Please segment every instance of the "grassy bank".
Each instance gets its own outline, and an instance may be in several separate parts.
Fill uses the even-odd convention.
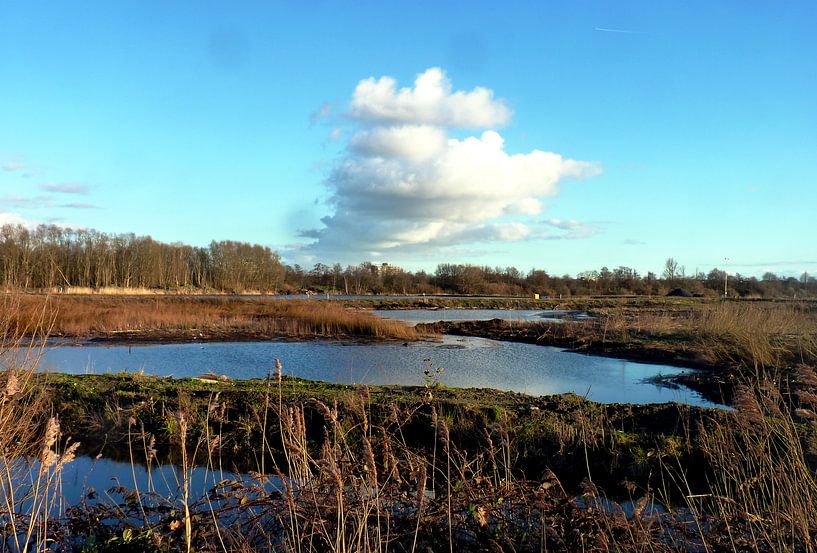
[[[279,431],[279,410],[302,409],[307,422],[306,440],[318,447],[324,439],[320,403],[332,406],[347,433],[361,422],[361,409],[365,409],[368,420],[400,420],[402,439],[412,448],[427,449],[434,443],[428,429],[432,406],[439,417],[447,422],[451,438],[461,450],[475,455],[484,447],[485,432],[500,424],[516,436],[519,449],[512,468],[526,478],[540,479],[543,466],[560,466],[573,488],[584,476],[585,463],[576,454],[580,432],[569,431],[593,420],[592,433],[613,437],[614,452],[609,451],[610,442],[593,453],[598,480],[607,482],[610,493],[621,495],[620,481],[632,476],[630,470],[646,473],[647,450],[659,448],[667,436],[684,437],[683,423],[697,423],[704,416],[722,420],[724,412],[678,405],[607,405],[594,403],[571,394],[541,398],[494,390],[383,386],[361,388],[284,377],[281,382],[262,380],[221,381],[216,378],[171,379],[140,375],[74,375],[54,374],[44,378],[43,385],[52,404],[59,405],[64,432],[82,443],[82,453],[120,458],[129,454],[128,434],[134,432],[133,421],[154,438],[156,451],[173,458],[177,427],[173,420],[183,409],[189,422],[188,437],[195,442],[209,434],[220,435],[219,448],[230,468],[242,472],[257,470],[263,464],[256,444],[267,442],[266,466],[281,462],[284,452]],[[267,436],[261,437],[263,413],[272,400],[276,408],[267,414]],[[216,404],[218,412],[218,428],[206,428]]]
[[[815,551],[817,524],[817,373],[811,361],[811,311],[785,305],[778,314],[746,312],[724,303],[726,312],[671,313],[617,310],[621,325],[599,316],[588,328],[554,325],[575,340],[587,333],[602,342],[685,335],[726,348],[741,380],[735,386],[735,412],[675,405],[600,405],[573,395],[534,397],[488,390],[453,390],[439,385],[439,373],[430,369],[421,387],[352,387],[288,378],[284,367],[273,366],[267,380],[229,381],[215,376],[178,380],[138,375],[41,375],[11,366],[0,375],[0,550],[162,551],[604,551]],[[67,511],[60,503],[60,472],[79,453],[112,457],[154,468],[160,463],[177,465],[178,492],[164,497],[122,481],[107,490],[89,491],[87,498]],[[0,313],[0,351],[8,363],[22,353],[35,360],[39,352],[21,338],[52,321],[43,306],[24,317],[7,305]],[[206,468],[213,489],[199,499],[190,487],[195,466]],[[224,471],[244,473],[226,478]]]
[[[445,322],[417,326],[424,331],[518,341],[563,347],[577,351],[649,362],[681,365],[706,370],[705,374],[682,376],[682,380],[718,401],[724,392],[726,403],[730,401],[734,387],[748,378],[765,378],[790,382],[797,367],[802,364],[817,366],[817,305],[805,303],[763,302],[704,302],[680,300],[655,302],[648,304],[625,302],[610,306],[597,306],[589,311],[593,318],[572,320],[567,323],[540,322],[522,323],[513,321]]]
[[[537,398],[488,390],[451,390],[440,387],[431,376],[426,387],[353,387],[300,380],[272,373],[270,380],[226,381],[214,377],[176,380],[138,375],[46,375],[28,380],[31,392],[60,411],[58,440],[48,437],[53,420],[43,416],[33,455],[53,458],[53,471],[71,460],[66,453],[97,453],[155,467],[160,463],[176,463],[181,478],[178,496],[155,498],[146,490],[130,490],[121,502],[89,502],[50,522],[54,537],[69,528],[84,541],[111,551],[243,550],[362,551],[484,550],[488,547],[519,551],[631,550],[658,551],[720,550],[741,551],[753,543],[760,550],[811,551],[817,522],[811,503],[817,499],[817,426],[813,421],[816,402],[806,396],[794,407],[770,386],[742,388],[736,413],[674,405],[599,405],[570,394]],[[194,464],[212,470],[213,492],[195,500],[189,487]],[[817,391],[817,374],[805,368],[799,377]],[[222,470],[245,472],[248,476],[218,482]],[[286,477],[282,489],[268,492],[270,476]],[[620,506],[631,500],[634,512],[627,517]],[[656,503],[668,507],[669,513],[653,510]]]
[[[236,297],[212,298],[169,296],[158,297],[128,296],[58,296],[18,295],[3,298],[13,316],[12,324],[17,328],[26,329],[44,323],[48,325],[51,336],[123,341],[251,340],[288,338],[349,338],[415,340],[423,336],[416,330],[398,321],[381,319],[365,311],[348,309],[337,303],[324,301],[247,299]]]

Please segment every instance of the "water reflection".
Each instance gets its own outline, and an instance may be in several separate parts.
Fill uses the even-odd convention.
[[[115,461],[111,459],[80,456],[62,469],[60,495],[67,504],[76,504],[84,500],[91,503],[101,502],[118,504],[126,500],[126,495],[138,490],[144,504],[148,506],[159,498],[164,502],[173,502],[183,497],[184,470],[172,464],[154,464],[150,467],[138,462]],[[222,482],[236,479],[237,474],[224,470],[215,470],[205,467],[191,467],[188,472],[188,482],[190,493],[190,501],[197,501],[208,491]]]
[[[75,373],[143,372],[163,376],[188,377],[213,372],[235,379],[259,378],[267,375],[277,357],[281,359],[286,373],[304,378],[340,383],[422,385],[424,367],[444,367],[443,386],[489,388],[539,395],[574,392],[599,402],[658,403],[674,401],[704,406],[714,406],[689,389],[671,389],[646,380],[656,376],[668,376],[681,373],[685,369],[572,353],[557,348],[476,338],[445,336],[441,342],[357,344],[321,341],[178,344],[134,346],[59,346],[48,349],[40,361],[41,368],[52,371]]]

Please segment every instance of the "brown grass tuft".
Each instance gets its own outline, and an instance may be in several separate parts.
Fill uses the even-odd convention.
[[[44,311],[53,317],[52,334],[75,337],[109,337],[122,336],[132,339],[150,339],[152,335],[183,339],[253,339],[283,337],[351,337],[414,340],[424,337],[416,329],[399,321],[383,319],[367,311],[347,309],[335,302],[322,300],[281,300],[257,298],[214,298],[167,296],[160,297],[56,296],[20,295],[16,299],[20,306],[11,322],[19,329],[29,328]]]

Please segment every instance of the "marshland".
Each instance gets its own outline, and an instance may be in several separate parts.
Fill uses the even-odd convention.
[[[254,552],[305,553],[817,552],[817,259],[815,255],[817,3],[812,1],[572,2],[109,2],[2,2],[0,9],[0,503],[0,553]]]
[[[4,373],[0,409],[3,548],[12,551],[46,547],[82,551],[184,550],[363,551],[486,550],[813,551],[817,520],[811,506],[817,498],[817,306],[811,302],[722,300],[699,298],[583,298],[534,302],[523,297],[492,311],[493,320],[445,320],[447,309],[485,308],[484,299],[286,300],[273,298],[5,294],[2,307]],[[470,349],[458,340],[477,340],[577,356],[576,374],[597,360],[634,360],[675,370],[631,385],[690,392],[640,403],[635,396],[597,402],[592,387],[551,395],[481,388],[456,379],[456,356]],[[369,347],[418,352],[414,362],[377,380],[314,371],[307,380],[298,374],[304,362],[285,347],[318,348],[333,344],[364,357]],[[176,357],[213,356],[211,348],[260,347],[252,355],[254,367],[239,363],[230,371],[228,357],[199,372],[167,369]],[[500,364],[500,357],[513,357],[501,370],[511,382],[514,372],[545,370],[513,349],[477,350],[466,366]],[[120,358],[173,347],[189,348],[121,369],[75,361],[99,351]],[[424,301],[442,301],[421,316],[442,322],[402,323],[400,308],[417,308]],[[55,353],[82,352],[58,372],[48,366]],[[695,403],[692,388],[710,401]],[[332,351],[315,366],[331,364]],[[386,306],[390,319],[377,315]]]

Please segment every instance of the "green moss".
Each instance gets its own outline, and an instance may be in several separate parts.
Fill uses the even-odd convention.
[[[191,450],[207,436],[219,435],[221,454],[240,470],[258,470],[263,442],[273,459],[281,455],[278,417],[279,407],[303,407],[308,448],[318,457],[327,424],[316,401],[337,409],[340,428],[352,445],[362,437],[362,406],[371,425],[398,434],[408,447],[432,450],[439,437],[432,424],[432,407],[449,428],[452,447],[469,459],[485,454],[490,443],[500,452],[511,444],[513,471],[524,478],[539,478],[548,467],[557,472],[566,486],[575,486],[590,474],[595,482],[606,481],[613,487],[623,480],[637,480],[645,486],[656,485],[662,469],[661,460],[669,456],[685,459],[694,452],[687,436],[678,433],[686,419],[692,428],[702,416],[725,416],[721,412],[675,405],[607,405],[594,403],[574,394],[540,397],[496,390],[435,388],[430,402],[425,387],[371,386],[365,395],[359,387],[286,377],[281,384],[263,379],[229,381],[163,378],[138,374],[88,375],[51,374],[40,376],[56,412],[60,413],[64,434],[83,444],[82,453],[128,459],[130,440],[137,458],[144,455],[141,432],[154,436],[158,453],[171,463],[179,453],[180,430],[178,412],[183,411],[189,427],[187,437]],[[395,408],[401,420],[388,423]],[[266,408],[266,437],[261,436]],[[199,447],[200,454],[206,454],[206,447]]]

